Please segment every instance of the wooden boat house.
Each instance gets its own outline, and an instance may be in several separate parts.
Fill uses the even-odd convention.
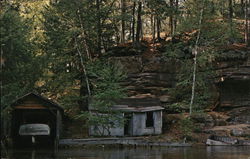
[[[19,98],[11,105],[13,109],[12,112],[11,130],[11,134],[14,146],[26,143],[32,144],[34,142],[46,143],[50,143],[50,145],[57,145],[59,140],[62,128],[62,123],[63,109],[59,105],[52,101],[38,94],[34,93],[29,93]]]
[[[99,129],[103,129],[100,125],[96,125],[90,126],[89,131],[89,135],[96,136],[102,136],[100,135],[109,136],[107,135],[114,136],[135,136],[150,135],[154,135],[161,134],[162,132],[162,111],[164,108],[160,106],[160,102],[158,99],[154,98],[127,98],[119,101],[118,104],[112,108],[121,111],[121,117],[126,118],[126,122],[123,126],[119,126],[112,128],[109,129],[109,134],[107,130],[106,132],[105,130],[103,134],[98,133],[101,132],[96,130]]]

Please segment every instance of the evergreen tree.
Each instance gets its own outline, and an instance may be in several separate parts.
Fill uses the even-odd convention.
[[[160,35],[161,29],[161,21],[166,18],[167,15],[169,11],[170,10],[168,5],[167,5],[166,1],[160,0],[152,0],[147,2],[147,6],[149,9],[150,14],[152,14],[152,19],[151,19],[153,24],[152,31],[153,43],[155,40],[155,32],[158,32],[157,33],[157,40],[160,41],[161,39]],[[156,29],[156,31],[154,30]]]
[[[14,3],[10,4],[6,2],[1,10],[0,23],[0,32],[1,54],[1,83],[2,81],[1,90],[1,107],[5,108],[18,97],[34,89],[36,83],[41,75],[40,58],[39,56],[35,55],[34,48],[30,39],[30,32],[31,30],[29,25],[30,21],[22,17],[19,12],[19,3]]]
[[[45,51],[47,55],[48,65],[48,69],[46,85],[44,88],[44,92],[53,92],[53,96],[56,98],[63,93],[67,94],[71,97],[72,95],[79,98],[73,98],[77,100],[82,110],[87,110],[87,98],[91,96],[91,83],[89,83],[88,78],[87,65],[92,63],[96,57],[100,57],[101,55],[100,51],[114,45],[114,40],[112,39],[115,35],[115,31],[118,26],[110,22],[116,18],[111,15],[114,13],[114,1],[97,1],[77,0],[71,1],[65,0],[61,0],[48,6],[47,6],[44,12],[44,28],[46,37],[45,46]],[[76,88],[79,89],[79,93],[76,93]]]
[[[249,0],[234,1],[230,0],[191,0],[187,1],[175,0],[152,0],[148,1],[136,0],[97,0],[93,1],[85,0],[51,0],[49,4],[44,8],[39,4],[44,4],[49,1],[38,0],[38,1],[19,0],[15,0],[8,2],[2,2],[1,15],[1,61],[2,65],[1,80],[3,84],[2,99],[3,105],[7,106],[14,98],[31,90],[35,87],[36,81],[41,87],[37,89],[42,93],[46,93],[54,98],[62,100],[65,105],[70,106],[77,103],[83,110],[87,110],[87,99],[95,93],[95,85],[91,79],[91,73],[88,67],[103,56],[106,51],[113,47],[123,43],[130,39],[135,46],[141,46],[141,38],[151,33],[154,44],[156,40],[162,41],[160,34],[164,31],[169,31],[167,35],[171,35],[174,40],[179,38],[182,42],[178,43],[173,43],[167,46],[167,56],[171,56],[178,57],[186,51],[188,55],[184,57],[182,71],[177,87],[181,87],[182,92],[176,93],[177,100],[187,102],[190,97],[191,91],[190,85],[192,80],[192,73],[197,71],[196,86],[195,93],[205,94],[209,85],[203,80],[212,76],[211,72],[203,71],[208,70],[212,67],[212,62],[220,51],[220,48],[231,44],[238,41],[238,36],[234,18],[242,17],[245,15],[245,42],[249,46],[249,15],[247,11]],[[196,103],[201,101],[203,106],[208,97],[196,95],[194,102]],[[192,72],[193,64],[192,58],[197,55],[197,70]],[[189,40],[180,39],[188,35]],[[130,37],[125,36],[130,31]],[[41,64],[45,66],[42,71]],[[44,77],[40,78],[42,72]],[[43,10],[42,14],[38,11]],[[203,11],[201,19],[201,10]],[[241,12],[245,10],[245,14]]]
[[[120,82],[122,82],[126,77],[125,73],[122,70],[122,66],[118,63],[113,63],[100,61],[96,61],[96,62],[89,66],[88,72],[90,73],[91,78],[91,82],[94,86],[93,93],[90,105],[91,108],[89,112],[83,112],[77,117],[87,119],[87,126],[96,126],[98,134],[103,135],[107,132],[110,136],[110,128],[121,126],[123,125],[125,121],[120,111],[114,109],[113,107],[119,99],[126,97],[125,89],[120,86]]]

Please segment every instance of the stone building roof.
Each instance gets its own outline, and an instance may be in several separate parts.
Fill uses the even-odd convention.
[[[123,112],[143,112],[154,111],[163,110],[164,108],[162,107],[158,98],[123,98],[116,102],[117,104],[112,107],[112,109],[117,110],[119,110]],[[91,110],[95,110],[95,108],[91,107],[88,108]]]

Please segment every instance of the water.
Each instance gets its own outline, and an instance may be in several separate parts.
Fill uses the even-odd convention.
[[[9,150],[9,158],[12,159],[250,159],[250,147],[229,147],[217,146],[215,147],[204,147],[174,148],[159,147],[151,148],[95,148],[89,149],[79,148],[59,149],[58,153],[55,154],[53,150],[46,150],[42,149],[32,150],[28,149],[24,150]]]

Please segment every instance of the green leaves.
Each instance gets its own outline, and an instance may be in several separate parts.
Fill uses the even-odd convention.
[[[192,137],[192,133],[195,127],[195,126],[191,118],[187,117],[183,117],[185,118],[181,120],[180,123],[180,128],[182,132],[184,138],[188,138]]]
[[[14,5],[6,3],[1,11],[0,22],[0,29],[1,57],[4,61],[3,70],[1,70],[2,91],[1,98],[1,106],[5,108],[6,107],[19,96],[31,91],[35,88],[35,82],[37,81],[41,74],[40,59],[36,56],[35,52],[35,48],[30,40],[30,35],[31,29],[29,25],[30,21],[24,18],[20,15],[19,11]]]
[[[118,100],[125,97],[125,89],[120,86],[120,82],[126,77],[119,64],[113,64],[109,62],[97,61],[88,66],[88,70],[90,81],[93,86],[92,92],[93,94],[90,104],[91,110],[90,112],[81,112],[78,116],[78,118],[83,118],[87,120],[87,125],[99,127],[100,125],[104,129],[109,132],[109,128],[111,128],[124,123],[121,112],[112,108]],[[103,136],[104,131],[98,133]]]
[[[177,76],[178,82],[177,80],[176,88],[170,89],[170,94],[175,97],[175,102],[172,107],[176,107],[177,104],[185,106],[189,99],[191,95],[192,75],[192,70],[194,63],[193,59],[194,55],[192,49],[197,48],[197,71],[195,85],[195,91],[194,95],[195,99],[194,103],[197,110],[202,110],[211,104],[212,93],[211,88],[213,84],[212,80],[215,75],[213,68],[216,58],[220,52],[221,49],[229,44],[238,40],[238,34],[234,25],[232,24],[228,24],[226,20],[222,18],[221,12],[222,7],[225,11],[225,4],[221,4],[221,1],[207,0],[192,0],[183,2],[183,8],[182,9],[186,12],[186,16],[181,16],[180,23],[177,27],[178,34],[176,36],[179,41],[171,43],[167,49],[165,54],[169,59],[169,57],[177,59],[182,62],[179,74]],[[199,40],[195,47],[195,40],[199,34]],[[229,28],[232,26],[234,28]]]
[[[92,84],[93,86],[94,84],[93,92],[94,96],[92,97],[96,100],[107,102],[107,106],[112,106],[114,105],[116,100],[121,98],[125,96],[124,92],[124,88],[120,87],[120,82],[125,79],[126,76],[122,69],[121,65],[117,64],[113,64],[108,62],[103,62],[97,61],[96,63],[90,66],[89,66],[90,80]]]

